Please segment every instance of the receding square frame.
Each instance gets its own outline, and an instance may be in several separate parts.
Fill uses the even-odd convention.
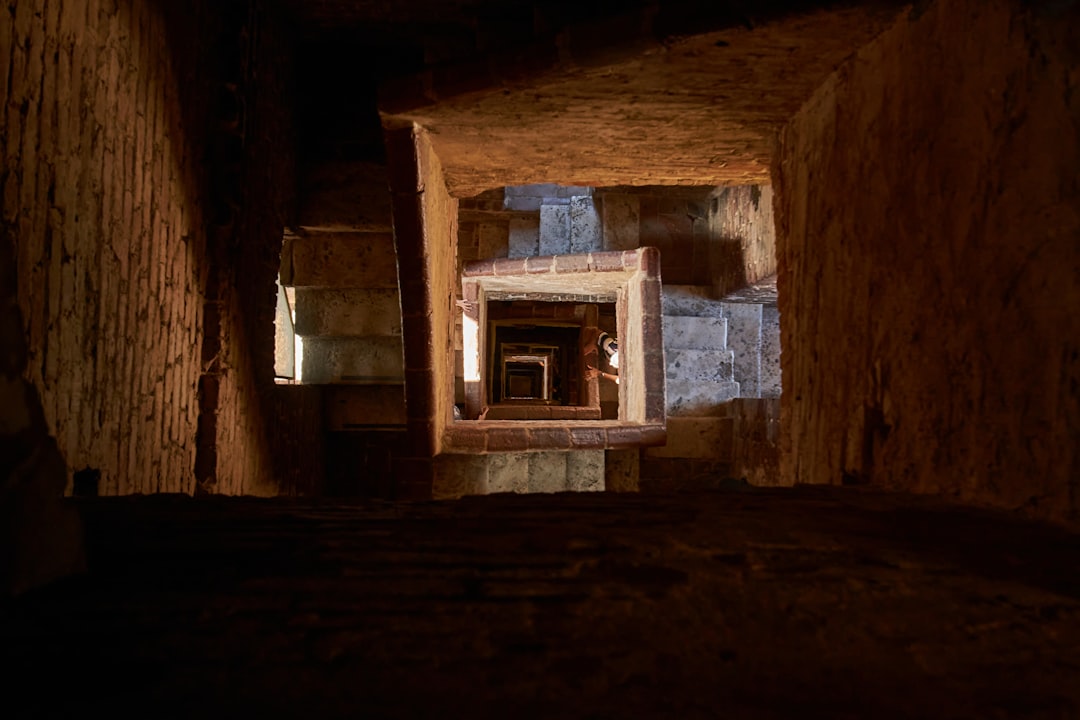
[[[446,427],[441,450],[452,453],[601,448],[621,448],[661,444],[666,441],[664,379],[665,375],[662,336],[660,258],[658,249],[648,247],[635,250],[478,261],[465,265],[461,280],[464,307],[462,324],[466,406],[474,412],[483,404],[487,369],[483,360],[486,343],[487,301],[524,297],[540,301],[615,302],[620,352],[619,416],[617,420],[458,420]]]

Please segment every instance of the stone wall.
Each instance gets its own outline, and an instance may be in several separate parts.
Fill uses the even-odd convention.
[[[16,4],[0,15],[0,57],[7,68],[0,85],[4,116],[0,128],[5,151],[3,233],[17,250],[18,300],[26,330],[28,357],[26,376],[40,390],[45,419],[71,469],[98,471],[100,493],[191,491],[195,424],[205,236],[200,205],[200,121],[206,108],[205,74],[197,62],[198,26],[209,23],[203,2],[172,18],[157,3],[132,0],[103,4],[75,1]]]
[[[717,188],[710,196],[708,214],[709,253],[706,259],[709,271],[708,279],[717,297],[721,297],[776,273],[776,239],[773,209],[773,191],[770,185],[745,185],[741,186]]]
[[[300,482],[280,465],[297,465],[298,445],[260,421],[261,414],[286,416],[288,427],[316,426],[322,411],[309,392],[298,404],[267,397],[272,388],[273,281],[284,213],[289,209],[290,152],[282,119],[287,29],[256,0],[178,5],[147,0],[21,3],[0,15],[0,55],[11,70],[0,80],[3,207],[3,241],[13,244],[27,353],[25,376],[39,391],[46,422],[71,470],[85,480],[81,490],[105,494],[195,491],[199,415],[216,419],[201,447],[214,448],[202,490],[233,493],[277,491],[274,462],[286,485]],[[213,388],[200,381],[215,362],[222,368]]]
[[[198,489],[203,492],[269,495],[310,492],[323,467],[321,388],[275,384],[273,371],[276,288],[284,230],[296,213],[293,120],[290,110],[292,35],[285,18],[273,4],[249,0],[227,4],[217,46],[219,93],[229,88],[236,97],[219,105],[209,140],[212,212],[208,253],[213,258],[205,312],[217,314],[218,324],[208,323],[203,349],[203,389],[215,388],[216,406],[204,402],[199,436]]]
[[[386,133],[402,311],[406,403],[407,455],[398,459],[398,494],[405,498],[430,498],[434,471],[432,458],[441,452],[444,429],[453,421],[457,268],[457,200],[448,194],[439,159],[432,148],[427,132],[412,123],[389,128]]]
[[[1080,93],[1076,93],[1080,9],[1073,3],[1019,3],[1002,0],[940,0],[906,16],[836,71],[783,130],[774,166],[780,264],[779,288],[783,336],[783,472],[804,483],[865,483],[908,491],[940,493],[970,502],[1022,509],[1043,518],[1075,521],[1080,513],[1080,315],[1080,190]]]

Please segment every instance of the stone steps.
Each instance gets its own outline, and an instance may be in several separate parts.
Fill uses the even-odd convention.
[[[296,313],[295,332],[306,339],[313,336],[338,337],[400,336],[402,332],[399,294],[397,289],[370,288],[298,288],[296,292]]]
[[[341,393],[328,394],[328,402],[335,403],[333,412],[327,411],[327,430],[404,424],[403,398],[399,407],[395,398],[402,397],[401,385],[404,381],[401,314],[389,188],[385,166],[361,162],[327,162],[305,169],[298,231],[289,238],[283,251],[282,280],[295,289],[296,311],[295,332],[303,341],[302,376],[303,383],[370,386],[369,395]]]
[[[726,350],[728,346],[728,319],[721,317],[665,316],[663,320],[664,344],[666,348],[680,348],[700,350]]]
[[[304,384],[352,383],[379,384],[398,384],[404,382],[403,353],[401,336],[331,337],[313,336],[303,339],[302,375]]]
[[[728,414],[723,404],[740,396],[740,385],[737,381],[721,380],[710,381],[681,379],[667,379],[667,416],[672,417],[723,417]]]
[[[734,381],[734,353],[730,350],[706,350],[675,347],[665,350],[668,381],[676,381],[682,379],[694,382],[716,383]]]
[[[436,499],[447,499],[470,495],[500,493],[540,493],[601,491],[605,489],[605,450],[578,450],[572,452],[550,451],[514,453],[495,453],[483,455],[442,455],[437,458],[433,494]]]

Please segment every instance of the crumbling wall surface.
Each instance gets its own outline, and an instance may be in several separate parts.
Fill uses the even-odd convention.
[[[1074,3],[1021,3],[1002,0],[941,0],[901,20],[839,69],[783,130],[774,166],[779,249],[783,360],[784,471],[803,483],[864,483],[911,491],[941,493],[968,502],[1021,509],[1047,519],[1075,521],[1080,513],[1080,196],[1079,7]]]
[[[206,3],[198,2],[169,18],[162,3],[138,0],[103,3],[62,0],[10,3],[0,15],[0,131],[3,236],[15,248],[20,308],[26,341],[25,376],[39,392],[45,420],[71,470],[89,469],[101,494],[191,490],[201,314],[203,222],[199,201],[200,130],[207,94],[199,61]]]

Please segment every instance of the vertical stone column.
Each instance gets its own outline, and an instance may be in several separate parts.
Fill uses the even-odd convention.
[[[457,243],[457,201],[449,195],[438,158],[431,145],[426,131],[414,124],[386,129],[386,138],[393,209],[395,242],[400,280],[405,378],[406,421],[410,457],[400,459],[398,469],[398,497],[422,498],[431,496],[434,470],[433,457],[440,453],[443,434],[453,417],[455,300]]]

